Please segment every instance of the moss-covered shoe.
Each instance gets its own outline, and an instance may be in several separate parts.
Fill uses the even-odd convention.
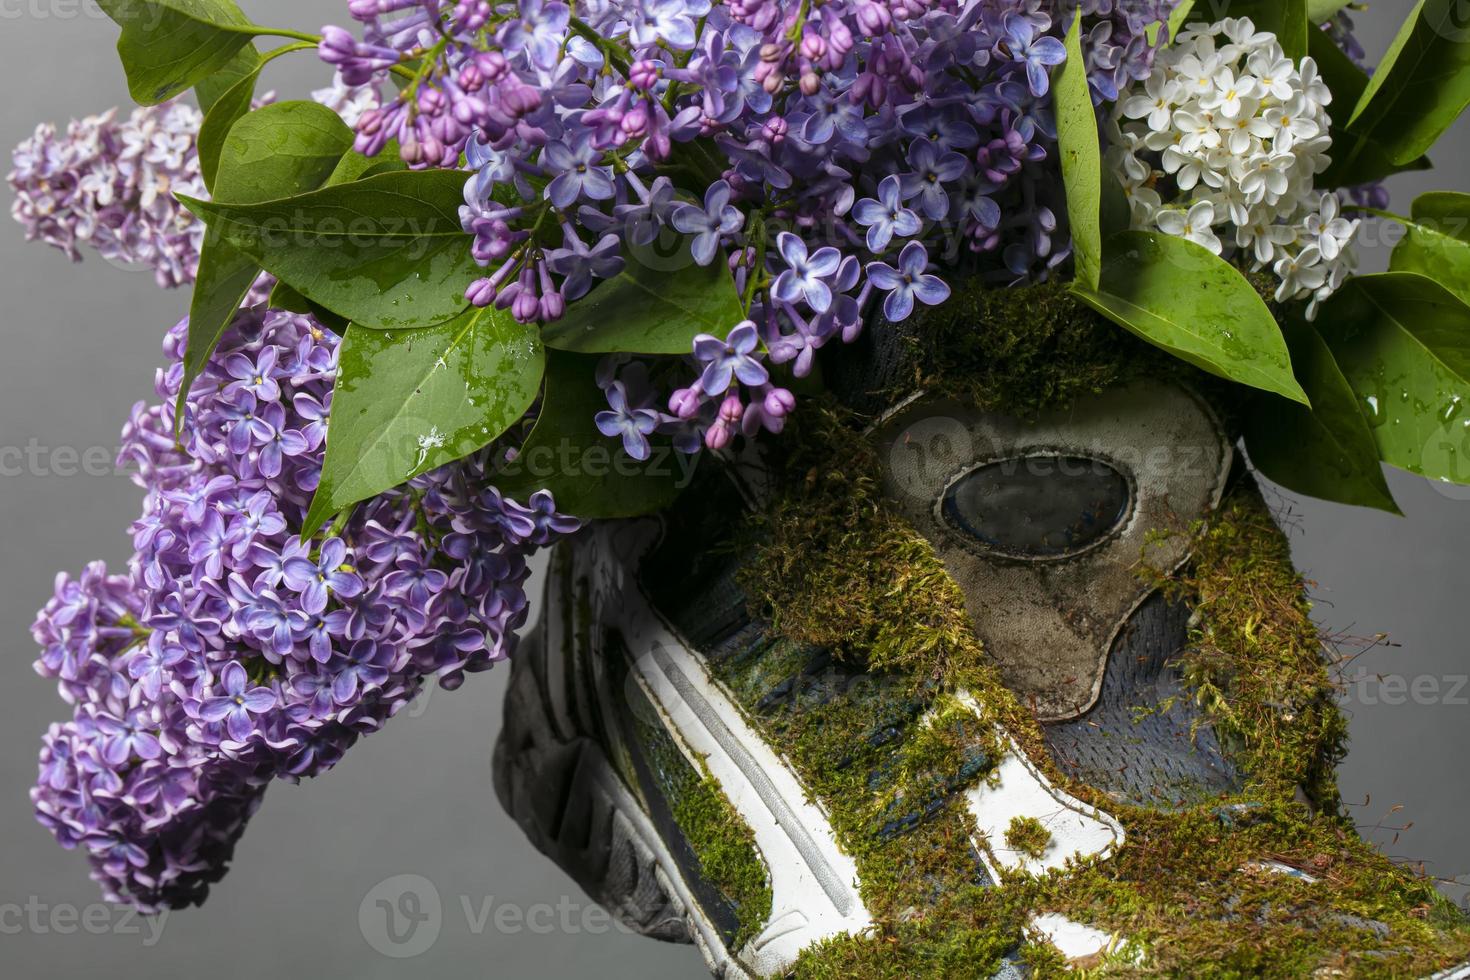
[[[1194,977],[1469,976],[1470,926],[1430,884],[1365,845],[1340,813],[1334,778],[1346,731],[1287,544],[1231,450],[1230,431],[1209,403],[1185,385],[1139,377],[1018,417],[947,392],[914,397],[866,418],[835,408],[785,442],[783,458],[703,473],[689,505],[655,521],[597,526],[554,555],[541,628],[516,661],[495,770],[500,798],[535,843],[630,925],[662,939],[693,939],[718,975],[845,977],[988,977],[1091,968],[1103,974]]]

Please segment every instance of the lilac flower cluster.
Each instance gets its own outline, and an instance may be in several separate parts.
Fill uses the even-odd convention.
[[[206,196],[194,144],[202,118],[197,109],[179,101],[138,109],[120,121],[115,110],[71,122],[62,136],[52,124],[43,124],[13,151],[13,168],[7,179],[16,195],[10,213],[25,227],[28,239],[39,239],[66,252],[75,261],[81,261],[80,245],[92,247],[108,262],[152,268],[161,287],[170,288],[194,281],[204,228],[175,198],[175,194]]]
[[[348,0],[350,13],[365,26],[362,41],[340,28],[325,28],[320,53],[352,83],[368,82],[395,70],[407,78],[395,101],[358,121],[358,150],[375,154],[393,138],[411,165],[456,166],[462,147],[473,170],[462,215],[478,261],[492,271],[467,291],[472,303],[506,308],[523,321],[555,321],[599,279],[613,276],[660,237],[686,236],[692,262],[729,264],[749,317],[724,338],[701,337],[692,355],[698,379],[672,392],[664,412],[614,386],[598,426],[640,453],[653,430],[684,437],[695,429],[710,448],[725,445],[736,427],[780,428],[790,393],[770,386],[766,364],[789,364],[797,377],[811,371],[813,352],[835,337],[856,339],[872,306],[894,321],[948,297],[948,287],[929,272],[932,255],[1003,282],[1044,278],[1071,255],[1056,154],[1050,73],[1067,57],[1061,38],[1076,6],[1035,0],[724,0],[597,0],[572,6],[558,0],[521,0],[515,6],[468,0]],[[1154,53],[1145,31],[1166,18],[1176,0],[1081,0],[1088,76],[1097,102],[1116,99],[1120,87],[1149,75]],[[745,373],[711,369],[739,356]]]
[[[157,378],[158,405],[137,405],[125,430],[123,457],[146,492],[143,514],[131,529],[135,553],[123,575],[93,564],[76,580],[63,575],[32,631],[42,649],[37,672],[56,681],[74,716],[46,733],[33,800],[40,820],[64,846],[84,848],[107,898],[150,910],[199,902],[227,864],[235,842],[272,779],[294,780],[324,772],[362,735],[376,730],[435,676],[448,689],[509,655],[525,615],[528,553],[577,527],[542,491],[525,506],[501,497],[484,479],[490,451],[424,476],[361,506],[327,530],[304,540],[298,532],[321,472],[338,341],[309,317],[256,308],[241,314],[189,394],[180,442],[173,436],[187,324],[170,330],[164,347],[171,363]]]
[[[177,193],[207,199],[197,153],[197,138],[204,116],[189,104],[176,101],[153,107],[139,107],[126,120],[117,121],[117,109],[71,122],[64,136],[46,122],[12,151],[13,168],[8,177],[14,193],[11,215],[26,228],[27,240],[41,240],[66,252],[74,261],[81,261],[81,245],[95,249],[105,260],[128,267],[152,268],[163,289],[194,283],[205,227],[174,198]],[[312,92],[314,100],[336,111],[349,126],[382,101],[375,86],[349,86],[338,75],[332,86]],[[268,93],[255,101],[256,107],[274,100]]]

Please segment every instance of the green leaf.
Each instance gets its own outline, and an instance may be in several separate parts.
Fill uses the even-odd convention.
[[[1251,18],[1258,30],[1270,32],[1276,36],[1286,56],[1296,63],[1308,54],[1309,23],[1308,14],[1308,0],[1235,0],[1230,6],[1230,17],[1246,16]]]
[[[409,167],[400,159],[397,141],[393,139],[377,157],[367,157],[351,148],[341,159],[337,167],[324,186],[331,186],[351,182],[381,173],[406,171]]]
[[[1348,131],[1382,146],[1391,162],[1404,166],[1424,154],[1470,104],[1470,23],[1460,11],[1464,0],[1420,0],[1403,26],[1387,56],[1368,83],[1347,124]]]
[[[190,307],[188,333],[184,362],[184,376],[179,395],[179,406],[181,410],[193,382],[200,374],[223,334],[233,321],[252,284],[259,277],[260,269],[253,259],[239,251],[211,231],[207,231],[202,249]],[[182,425],[185,413],[178,411],[177,422]]]
[[[1390,270],[1417,273],[1435,280],[1466,303],[1470,303],[1470,194],[1455,192],[1432,192],[1416,199],[1412,208],[1412,220],[1405,222],[1406,236],[1394,249],[1390,263]]]
[[[502,465],[491,479],[503,493],[523,499],[541,488],[552,491],[558,510],[589,520],[638,516],[656,512],[670,505],[691,477],[696,458],[675,453],[667,440],[654,439],[650,459],[640,463],[627,455],[620,440],[607,438],[595,427],[595,415],[608,409],[606,395],[593,380],[600,355],[552,351],[548,352],[545,396],[536,425],[514,461]]]
[[[261,29],[253,25],[233,0],[98,0],[99,6],[122,29],[117,46],[133,100],[146,106],[161,103],[229,65]]]
[[[458,213],[465,174],[450,169],[387,173],[289,198],[255,205],[222,204],[179,198],[194,212],[266,269],[316,303],[352,321],[354,326],[376,329],[404,329],[440,324],[465,310],[464,292],[481,272],[470,253],[472,238],[462,230]]]
[[[329,423],[326,455],[320,484],[307,515],[303,534],[310,534],[341,510],[485,447],[525,414],[540,390],[546,355],[533,327],[516,323],[509,313],[491,308],[469,310],[445,324],[413,331],[378,331],[351,325],[342,343]]]
[[[268,298],[268,306],[272,309],[280,310],[313,316],[323,325],[339,335],[344,335],[349,324],[346,320],[307,299],[287,284],[277,281]]]
[[[234,124],[225,140],[213,199],[220,204],[258,204],[292,197],[318,188],[327,182],[352,146],[354,135],[333,110],[314,102],[294,101],[270,104],[244,116]]]
[[[706,267],[695,266],[684,251],[679,258],[690,263],[674,272],[631,261],[624,271],[568,307],[565,317],[547,327],[542,335],[549,347],[583,353],[631,352],[645,354],[688,354],[695,336],[705,332],[722,338],[746,317],[732,278],[720,261]]]
[[[1343,373],[1363,403],[1381,458],[1394,466],[1435,479],[1470,485],[1470,417],[1465,410],[1470,403],[1470,307],[1436,282],[1414,273],[1391,272],[1352,279],[1320,310],[1319,323],[1331,325],[1322,331]]]
[[[1377,446],[1360,402],[1320,335],[1308,324],[1299,320],[1283,326],[1295,373],[1313,403],[1311,408],[1264,394],[1256,397],[1245,419],[1244,434],[1251,461],[1267,477],[1289,489],[1318,498],[1399,513],[1383,473]]]
[[[1359,136],[1334,122],[1330,129],[1332,144],[1331,163],[1326,171],[1316,177],[1315,184],[1324,189],[1347,187],[1378,181],[1397,173],[1429,169],[1431,165],[1428,159],[1422,156],[1405,164],[1398,164],[1390,159],[1385,149],[1373,140]],[[1350,60],[1331,38],[1319,28],[1312,26],[1308,32],[1309,53],[1318,66],[1322,79],[1332,94],[1332,112],[1339,118],[1361,98],[1369,83],[1368,75]]]
[[[1096,114],[1092,99],[1080,37],[1081,11],[1079,6],[1066,37],[1067,58],[1058,70],[1053,82],[1061,163],[1071,232],[1074,244],[1077,281],[1092,290],[1098,289],[1102,258],[1101,205],[1101,155]]]
[[[238,51],[226,65],[216,72],[200,80],[195,87],[196,98],[201,112],[207,114],[224,94],[242,79],[258,74],[264,62],[253,44],[247,44]]]
[[[250,111],[261,66],[257,66],[255,70],[239,78],[216,98],[205,114],[196,142],[201,171],[206,187],[214,194],[219,162],[225,143],[234,124]]]
[[[1132,224],[1132,211],[1127,195],[1117,174],[1105,169],[1100,174],[1101,199],[1100,216],[1101,234],[1104,240],[1118,232],[1130,229]]]
[[[288,284],[277,280],[270,293],[268,299],[269,308],[301,314],[311,314],[312,306],[308,300]]]
[[[241,118],[232,128],[224,144],[215,184],[216,200],[237,204],[252,204],[317,188],[328,178],[352,142],[353,135],[332,110],[314,103],[290,102],[266,106]],[[216,226],[207,229],[190,307],[190,323],[184,362],[185,373],[180,396],[180,404],[237,313],[242,302],[261,270],[258,261],[236,247]]]
[[[1087,304],[1139,337],[1213,374],[1307,404],[1307,397],[1293,377],[1288,352],[1279,328],[1263,300],[1240,272],[1205,248],[1187,240],[1153,232],[1127,231],[1115,234],[1105,242],[1101,285],[1096,293],[1074,284],[1074,292]]]

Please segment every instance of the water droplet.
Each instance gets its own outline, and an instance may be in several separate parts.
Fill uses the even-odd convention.
[[[1372,425],[1380,425],[1384,420],[1380,405],[1379,398],[1375,395],[1369,395],[1364,398],[1369,411],[1370,421]]]

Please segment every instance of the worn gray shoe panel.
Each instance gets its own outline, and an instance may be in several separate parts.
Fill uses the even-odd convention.
[[[637,809],[626,790],[618,792],[618,780],[599,742],[584,734],[565,738],[553,721],[545,678],[545,646],[538,631],[528,636],[514,661],[504,714],[505,722],[494,749],[493,769],[496,792],[503,808],[514,818],[533,844],[575,879],[589,897],[603,905],[627,927],[642,934],[667,941],[692,942],[687,908],[661,871],[646,829],[628,819]]]
[[[1138,382],[1077,400],[1070,408],[1026,420],[979,410],[952,399],[921,397],[894,410],[872,434],[884,469],[884,489],[891,502],[933,546],[964,593],[971,620],[1010,688],[1045,721],[1073,720],[1097,702],[1111,649],[1119,631],[1151,589],[1135,572],[1146,550],[1150,565],[1168,574],[1188,558],[1188,527],[1218,506],[1232,465],[1233,451],[1216,414],[1203,400],[1178,384]]]
[[[1043,726],[1048,746],[1057,764],[1070,776],[1102,790],[1120,800],[1138,806],[1167,808],[1191,804],[1241,787],[1239,772],[1225,755],[1214,730],[1184,690],[1181,677],[1172,662],[1187,641],[1190,609],[1155,593],[1136,610],[1113,645],[1097,704],[1077,719]]]
[[[697,943],[716,976],[773,975],[759,967],[758,942],[735,949],[733,912],[718,891],[700,877],[697,863],[660,792],[654,744],[667,733],[646,728],[663,714],[626,696],[602,698],[575,689],[592,682],[630,696],[643,684],[612,668],[619,639],[615,631],[603,631],[600,642],[588,643],[594,632],[574,626],[559,637],[554,628],[556,601],[513,662],[505,725],[494,752],[497,796],[534,845],[569,873],[589,894],[631,928],[657,939]],[[700,619],[703,652],[711,663],[732,657],[759,656],[772,640],[764,624],[750,620],[728,569],[704,579],[694,598],[711,615]],[[777,711],[784,695],[805,697],[861,680],[861,673],[834,663],[823,651],[814,649],[804,674],[812,683],[799,687],[775,681],[769,707]],[[1026,975],[1020,963],[1008,959],[995,976],[1010,980]],[[768,931],[781,932],[783,910],[774,907]],[[975,883],[991,885],[978,855],[975,862]],[[917,722],[918,711],[893,719],[899,726]]]

